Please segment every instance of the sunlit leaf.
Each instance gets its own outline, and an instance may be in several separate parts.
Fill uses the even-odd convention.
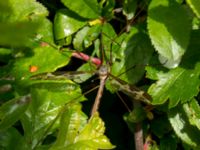
[[[83,127],[86,123],[87,116],[85,116],[83,112],[81,110],[81,105],[79,104],[74,104],[76,103],[72,104],[71,104],[63,109],[62,118],[61,116],[60,122],[60,126],[59,131],[56,142],[55,143],[51,149],[59,149],[68,145],[72,144],[76,142],[76,137],[78,136],[79,132]]]
[[[39,27],[39,22],[25,22],[7,23],[2,23],[1,21],[0,26],[0,30],[1,34],[0,39],[0,44],[3,45],[8,45],[17,46],[26,45],[27,42],[30,42],[29,39],[37,30]]]
[[[156,49],[161,56],[164,57],[169,60],[173,60],[175,61],[180,59],[185,52],[188,46],[191,27],[191,20],[187,10],[184,7],[177,3],[173,1],[169,0],[161,0],[163,1],[156,0],[152,0],[149,6],[148,14],[148,28],[150,37],[153,44]]]
[[[200,17],[200,1],[196,0],[186,0],[189,5],[193,11],[197,16],[199,19]]]
[[[8,5],[11,10],[11,14],[10,12],[5,13],[1,13],[0,16],[0,20],[4,22],[8,22],[23,21],[29,21],[37,19],[41,17],[44,17],[48,15],[48,11],[47,10],[41,3],[37,2],[34,0],[26,0],[28,1],[20,0],[17,1],[13,0],[8,0]],[[24,7],[21,7],[22,6]]]
[[[66,110],[65,114],[63,114],[62,127],[59,132],[58,139],[52,149],[62,149],[77,150],[81,148],[92,150],[103,149],[111,149],[115,147],[109,142],[109,141],[107,137],[103,135],[105,131],[104,123],[102,121],[98,116],[97,114],[91,118],[87,124],[86,123],[86,119],[83,115],[80,109],[81,107],[77,105],[72,105],[74,106],[68,107],[67,106]]]
[[[198,137],[200,136],[200,131],[194,126],[189,123],[186,113],[181,105],[180,105],[176,107],[178,108],[171,109],[168,116],[171,124],[175,132],[180,139],[191,146],[198,148],[199,148],[200,142]]]
[[[39,82],[33,84],[31,89],[32,101],[30,105],[28,110],[25,113],[22,119],[22,123],[24,128],[26,138],[30,140],[31,140],[30,145],[32,147],[34,147],[38,145],[48,134],[53,132],[58,126],[59,125],[58,120],[60,118],[62,111],[64,105],[70,102],[75,101],[80,101],[85,99],[81,95],[80,87],[71,81],[66,79],[64,80],[45,80],[37,81]]]
[[[72,12],[66,9],[62,9],[57,12],[54,19],[54,32],[56,40],[59,40],[64,38],[74,33],[84,26],[87,22],[83,19],[78,16]],[[77,4],[73,2],[72,2],[72,4]]]
[[[105,130],[104,122],[100,119],[98,113],[96,113],[89,121],[86,125],[82,130],[77,138],[77,143],[82,143],[83,145],[87,145],[87,146],[92,148],[95,149],[113,149],[115,146],[112,145],[109,140],[104,134]]]
[[[194,98],[192,101],[185,104],[183,106],[184,111],[185,111],[190,123],[190,124],[196,126],[199,130],[200,128],[200,107],[198,103]]]
[[[9,68],[10,66],[10,75],[18,79],[26,79],[31,76],[33,75],[42,73],[47,72],[52,72],[56,70],[56,69],[65,65],[69,62],[70,54],[70,53],[63,54],[57,49],[55,49],[48,44],[44,46],[42,45],[33,49],[34,50],[30,51],[27,48],[27,52],[26,50],[24,55],[22,52],[22,56],[24,56],[17,59],[15,59],[17,60],[8,66]],[[35,66],[38,68],[35,72],[31,72],[30,69],[31,66]],[[29,56],[32,55],[31,57]]]
[[[194,70],[190,70],[182,68],[179,68],[173,69],[166,73],[161,72],[157,73],[157,77],[158,81],[156,83],[152,84],[148,91],[148,93],[152,96],[153,100],[152,103],[155,104],[162,104],[168,100],[169,98],[169,107],[173,107],[177,105],[180,102],[185,102],[189,100],[198,94],[199,90],[199,83],[200,85],[199,77],[200,71],[199,73],[199,68],[200,66],[197,66]]]

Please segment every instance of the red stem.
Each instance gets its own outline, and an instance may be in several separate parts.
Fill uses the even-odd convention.
[[[81,52],[73,52],[72,55],[74,57],[85,61],[89,61],[89,60],[94,64],[97,66],[100,66],[102,62],[99,58],[93,57],[88,56],[88,55]]]

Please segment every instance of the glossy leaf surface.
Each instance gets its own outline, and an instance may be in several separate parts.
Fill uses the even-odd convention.
[[[65,112],[63,114],[61,120],[61,127],[58,135],[58,139],[52,149],[62,149],[77,150],[81,148],[94,150],[101,149],[111,149],[115,147],[109,142],[109,141],[106,136],[102,135],[105,131],[104,123],[102,121],[98,116],[98,114],[96,114],[90,119],[88,123],[86,122],[86,118],[82,113],[80,109],[80,105],[75,105],[71,107],[67,107]],[[82,124],[81,122],[82,119]],[[84,125],[83,123],[84,120]]]
[[[186,143],[192,146],[197,148],[199,146],[199,142],[198,138],[200,134],[200,131],[195,126],[191,125],[190,124],[186,115],[186,113],[183,108],[182,106],[178,106],[178,107],[169,111],[169,119],[172,126],[175,132],[179,138],[180,138]]]
[[[74,33],[84,26],[87,22],[79,17],[75,15],[75,14],[70,11],[66,9],[61,9],[63,10],[59,10],[56,14],[54,20],[54,31],[56,40],[59,40],[64,38]]]
[[[30,100],[30,96],[25,96],[23,97],[17,98],[9,101],[0,107],[0,116],[1,120],[0,125],[0,131],[4,130],[10,127],[20,119],[20,118],[24,113],[28,107],[31,99]]]
[[[198,89],[199,85],[199,67],[197,66],[198,67],[194,69],[196,70],[188,70],[181,68],[174,69],[165,74],[161,72],[157,74],[158,81],[150,87],[148,91],[151,96],[152,96],[153,100],[153,104],[162,104],[167,101],[168,97],[169,99],[169,107],[173,107],[177,105],[180,102],[185,102],[189,100],[193,97],[197,95],[199,91]],[[181,86],[182,83],[184,83],[184,86]],[[186,79],[190,78],[190,80],[188,80]]]
[[[173,60],[175,61],[180,59],[185,52],[188,46],[189,40],[189,36],[191,28],[191,21],[187,11],[184,7],[173,1],[169,0],[165,0],[161,1],[157,0],[153,0],[149,6],[148,14],[149,12],[148,21],[148,28],[150,37],[153,44],[156,49],[160,55],[164,57],[168,60]]]
[[[29,107],[29,108],[24,115],[22,119],[22,123],[26,134],[25,136],[27,140],[31,140],[30,145],[30,147],[36,147],[48,134],[53,132],[57,127],[58,129],[58,124],[57,120],[61,115],[62,110],[65,104],[70,103],[68,102],[79,101],[83,100],[85,99],[81,96],[81,92],[78,85],[77,85],[71,81],[66,79],[67,80],[63,80],[59,81],[55,80],[34,81],[31,89],[32,101]]]
[[[72,0],[62,0],[62,2],[65,6],[79,15],[85,18],[91,18],[89,19],[97,18],[99,17],[101,12],[100,7],[96,0],[76,0],[76,2],[75,2]]]

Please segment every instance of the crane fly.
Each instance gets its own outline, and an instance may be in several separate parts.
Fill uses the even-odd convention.
[[[82,59],[89,62],[89,72],[80,71],[56,73],[52,73],[46,74],[46,78],[45,74],[41,75],[36,75],[36,77],[32,77],[32,79],[37,79],[38,76],[48,79],[52,78],[53,79],[65,77],[70,79],[77,78],[77,76],[81,77],[82,75],[87,74],[91,74],[91,76],[95,74],[99,76],[100,82],[99,87],[91,112],[91,116],[96,112],[98,111],[101,97],[102,97],[105,84],[109,82],[111,86],[120,91],[124,93],[133,99],[139,101],[141,101],[147,104],[150,104],[150,99],[151,99],[149,95],[135,86],[129,84],[125,81],[119,78],[119,74],[120,75],[124,74],[123,69],[119,72],[117,76],[113,75],[112,72],[112,63],[107,62],[105,63],[103,59],[101,61],[100,59],[95,57],[91,57],[81,52],[74,51],[71,56],[78,58],[78,59]],[[103,40],[106,41],[109,37],[108,35],[100,34],[100,36],[105,36],[103,37],[107,39],[99,38],[101,39],[99,44],[100,54],[96,54],[101,56],[105,59],[113,59],[112,52],[105,52],[104,49]],[[117,44],[119,47],[119,45],[116,41],[115,46],[115,48]],[[114,41],[110,39],[112,43]],[[93,69],[96,68],[98,69]]]
[[[57,76],[57,72],[44,75],[46,79],[56,79],[65,77],[71,79],[72,79],[78,75],[80,77],[85,74],[88,74],[88,72],[84,72],[85,70],[88,71],[88,68],[91,75],[97,74],[100,80],[100,83],[98,87],[98,91],[94,102],[91,111],[91,117],[98,111],[100,103],[104,90],[105,85],[107,84],[114,87],[115,91],[121,91],[133,99],[137,101],[143,102],[147,104],[151,104],[151,97],[146,93],[142,90],[124,80],[125,72],[126,68],[130,74],[130,70],[134,64],[128,65],[124,69],[125,64],[125,60],[131,55],[129,50],[127,53],[127,57],[123,56],[124,54],[124,50],[130,46],[128,42],[124,45],[123,44],[124,39],[127,35],[122,33],[121,36],[115,35],[110,27],[106,27],[104,23],[99,36],[96,36],[96,39],[93,39],[93,46],[97,58],[92,57],[84,54],[83,52],[79,52],[75,51],[72,54],[73,57],[87,61],[90,66],[86,69],[81,69],[77,71],[73,72],[64,72]],[[143,141],[142,132],[139,133],[140,141],[140,147],[136,149],[141,149],[143,146]],[[37,77],[42,77],[43,75],[37,75],[32,77],[32,79],[37,79]],[[131,37],[130,40],[137,42],[137,39]],[[145,40],[142,35],[139,40]],[[49,43],[49,45],[41,44],[44,46],[51,46]],[[141,126],[139,131],[142,131]],[[145,59],[144,59],[144,61],[150,61]],[[108,62],[104,62],[105,59]],[[136,31],[132,32],[135,34]],[[97,48],[99,50],[97,53]],[[98,58],[100,56],[101,60]],[[138,137],[138,135],[135,136]],[[139,56],[134,56],[137,57]]]

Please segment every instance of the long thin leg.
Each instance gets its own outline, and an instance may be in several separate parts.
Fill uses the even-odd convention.
[[[103,92],[105,83],[107,76],[104,76],[100,77],[100,84],[97,95],[95,99],[95,101],[92,108],[91,112],[91,116],[92,116],[97,112],[99,108],[100,102]]]

